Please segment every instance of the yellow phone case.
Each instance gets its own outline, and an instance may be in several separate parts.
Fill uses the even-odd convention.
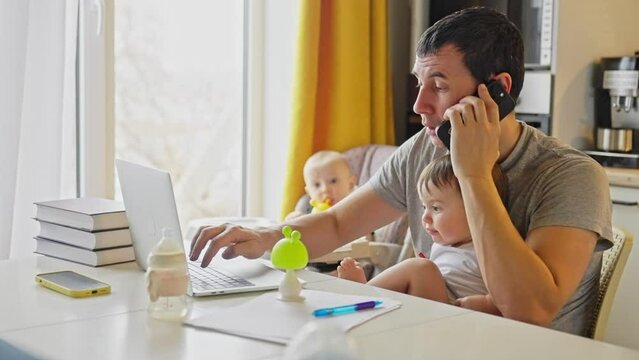
[[[107,284],[78,273],[71,271],[60,271],[58,272],[45,273],[36,275],[35,280],[38,284],[68,296],[76,298],[83,297],[87,297],[107,294],[111,292],[111,286]]]

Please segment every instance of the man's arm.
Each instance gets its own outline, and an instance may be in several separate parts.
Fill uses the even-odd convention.
[[[271,249],[282,236],[280,228],[284,225],[288,225],[302,234],[301,240],[306,244],[310,258],[315,258],[325,254],[392,221],[400,216],[403,212],[386,203],[373,189],[370,185],[364,185],[338,203],[327,211],[295,218],[275,228],[264,228],[255,230],[247,229],[229,224],[201,229],[192,243],[190,256],[192,260],[199,258],[203,250],[202,266],[206,267],[218,251],[224,248],[223,257],[230,258],[241,256],[256,258],[260,256],[266,251]]]
[[[483,84],[478,87],[479,99],[475,97],[466,97],[458,104],[448,109],[445,115],[451,122],[453,134],[451,142],[451,156],[456,175],[459,181],[470,230],[484,279],[496,306],[505,317],[542,325],[548,325],[574,292],[582,278],[593,253],[597,237],[596,233],[578,228],[551,226],[534,229],[523,239],[511,221],[495,187],[492,177],[492,168],[502,153],[507,154],[512,150],[519,136],[519,127],[512,113],[500,122],[498,108]]]
[[[302,238],[308,249],[310,258],[315,258],[323,255],[353,240],[370,233],[376,229],[391,222],[403,214],[401,210],[394,208],[383,200],[370,185],[366,184],[355,191],[326,211],[298,218],[285,224],[301,232]]]
[[[532,230],[524,241],[512,223],[498,195],[492,180],[486,181],[467,181],[461,185],[473,240],[484,279],[496,306],[505,317],[541,325],[549,324],[577,288],[585,272],[595,247],[597,237],[595,233],[581,229],[566,227],[543,227]]]

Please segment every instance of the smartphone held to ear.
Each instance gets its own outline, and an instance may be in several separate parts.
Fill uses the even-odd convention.
[[[493,80],[486,84],[488,91],[492,98],[498,106],[500,120],[513,111],[515,107],[515,101],[503,87],[500,82]],[[439,138],[448,150],[450,148],[451,126],[450,121],[444,121],[441,125],[436,128],[436,133]]]

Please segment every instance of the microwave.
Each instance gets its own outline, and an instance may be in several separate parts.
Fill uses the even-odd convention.
[[[429,15],[429,24],[432,24],[443,17],[451,13],[468,7],[481,6],[492,8],[507,15],[520,30],[524,43],[524,57],[526,69],[549,69],[551,66],[553,50],[553,28],[554,0],[430,0]]]
[[[552,107],[553,81],[553,76],[549,70],[527,70],[525,74],[523,86],[515,107],[516,118],[532,126],[537,128],[546,134],[551,135],[551,127],[552,123],[551,119]]]

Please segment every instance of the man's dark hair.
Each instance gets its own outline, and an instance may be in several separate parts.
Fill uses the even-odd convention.
[[[503,14],[491,9],[482,7],[474,7],[461,10],[442,18],[426,30],[422,35],[417,45],[416,56],[421,57],[435,55],[442,46],[449,44],[454,45],[463,55],[463,62],[477,81],[484,83],[493,75],[503,72],[509,73],[512,78],[511,96],[516,99],[519,95],[523,84],[524,74],[524,52],[521,34],[515,25]]]

